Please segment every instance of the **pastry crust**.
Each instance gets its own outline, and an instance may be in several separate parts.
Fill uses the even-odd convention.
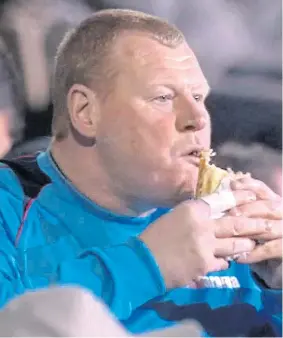
[[[235,173],[230,167],[226,170],[222,169],[218,167],[213,164],[210,164],[211,157],[215,155],[212,149],[207,151],[202,151],[200,155],[200,159],[198,179],[196,191],[196,198],[200,198],[209,195],[213,193],[217,190],[221,183],[224,178],[230,176],[228,177],[232,180],[242,179],[241,178],[249,176],[250,178],[250,173],[237,172]]]
[[[211,194],[216,191],[224,177],[228,176],[231,172],[220,168],[210,163],[211,156],[215,155],[212,150],[208,151],[202,151],[200,157],[199,173],[196,191],[196,198],[200,198],[205,196]]]

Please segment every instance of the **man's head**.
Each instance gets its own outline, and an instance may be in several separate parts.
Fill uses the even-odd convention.
[[[179,30],[158,18],[138,12],[123,10],[109,10],[99,12],[88,19],[66,37],[59,48],[56,60],[53,91],[54,114],[53,127],[53,136],[59,142],[70,138],[82,147],[89,149],[88,155],[95,161],[96,168],[101,167],[117,193],[142,205],[148,202],[148,206],[170,206],[189,197],[195,189],[198,167],[196,153],[202,149],[210,147],[210,119],[204,104],[209,88],[195,56]]]
[[[273,191],[282,196],[282,154],[279,152],[273,149],[257,143],[247,146],[232,142],[225,143],[217,149],[217,154],[215,161],[217,165],[223,168],[231,168],[235,171],[249,172],[254,178],[262,181],[272,189]]]

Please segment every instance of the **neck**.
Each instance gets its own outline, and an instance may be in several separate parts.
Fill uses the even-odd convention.
[[[80,192],[98,205],[117,214],[128,216],[145,216],[149,214],[154,210],[140,210],[135,206],[140,203],[133,203],[120,192],[119,193],[107,175],[107,171],[101,164],[93,147],[83,147],[77,144],[76,142],[69,139],[66,139],[62,141],[52,141],[51,151],[53,158],[61,171],[72,183]]]

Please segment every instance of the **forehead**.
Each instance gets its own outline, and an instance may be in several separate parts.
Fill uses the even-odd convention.
[[[174,48],[165,46],[149,37],[137,34],[138,35],[131,35],[121,38],[119,45],[119,58],[122,62],[123,74],[132,78],[150,83],[163,84],[173,84],[181,86],[205,87],[208,88],[208,84],[195,55],[186,42],[185,42]]]

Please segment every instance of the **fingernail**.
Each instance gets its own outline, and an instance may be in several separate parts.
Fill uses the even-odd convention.
[[[242,214],[239,210],[235,210],[234,213],[235,216],[238,217],[242,215]]]
[[[257,200],[256,199],[256,195],[254,194],[249,194],[248,196],[248,200],[253,201]]]
[[[249,254],[249,252],[246,252],[242,253],[238,255],[236,255],[238,256],[234,258],[235,261],[242,260],[240,261],[246,260]]]
[[[234,249],[235,254],[241,254],[241,256],[243,252],[247,252],[253,250],[254,246],[255,246],[254,242],[249,239],[244,239],[238,239],[236,242],[235,240]]]
[[[235,260],[235,258],[236,254],[235,256],[228,256],[225,258],[227,262],[233,262],[231,261]]]

